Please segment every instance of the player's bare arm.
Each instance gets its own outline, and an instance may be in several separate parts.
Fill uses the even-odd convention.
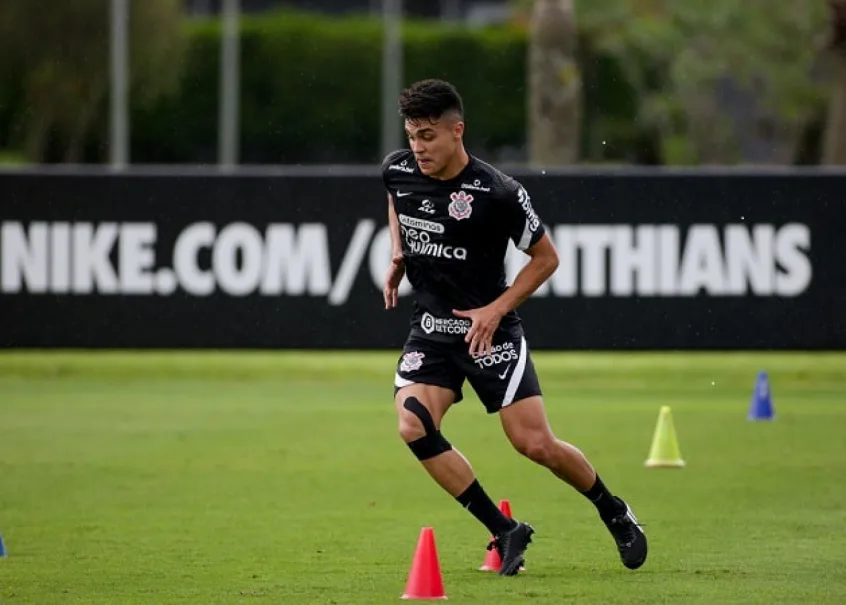
[[[389,231],[391,239],[391,252],[392,256],[391,261],[386,278],[383,293],[386,310],[394,309],[398,303],[398,289],[404,275],[405,269],[400,237],[399,223],[391,194],[387,194]]]
[[[536,243],[524,252],[530,256],[530,260],[517,275],[513,284],[498,298],[484,307],[468,310],[453,310],[456,316],[469,319],[473,322],[465,338],[465,342],[470,342],[470,355],[491,353],[493,337],[503,316],[520,305],[536,291],[557,269],[559,261],[557,252],[548,234],[544,234]]]
[[[557,251],[548,234],[545,233],[534,245],[526,249],[525,253],[530,256],[530,260],[517,275],[513,284],[492,304],[500,308],[503,315],[518,307],[526,300],[544,283],[549,279],[558,268],[559,262]]]

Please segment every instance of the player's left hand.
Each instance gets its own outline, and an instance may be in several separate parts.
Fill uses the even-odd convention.
[[[452,310],[455,316],[470,319],[472,323],[470,329],[465,337],[465,341],[470,343],[469,352],[471,356],[477,355],[488,355],[492,353],[492,339],[504,314],[495,305],[485,305],[487,306],[469,310]]]

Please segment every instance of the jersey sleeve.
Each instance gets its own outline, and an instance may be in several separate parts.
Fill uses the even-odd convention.
[[[390,153],[382,160],[381,167],[381,176],[384,187],[389,192],[391,188],[391,166],[396,164],[398,160],[403,157],[404,153],[403,150],[397,150]]]
[[[512,181],[506,189],[505,198],[505,215],[508,235],[518,250],[525,251],[539,241],[545,232],[545,228],[539,217],[533,208],[529,194],[523,185],[516,181]]]

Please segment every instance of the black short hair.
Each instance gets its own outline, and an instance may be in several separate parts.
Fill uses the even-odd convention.
[[[436,79],[426,79],[414,83],[404,90],[399,97],[399,113],[402,118],[415,121],[423,119],[434,120],[440,119],[444,114],[452,112],[457,113],[459,117],[463,117],[464,108],[462,99],[455,86],[448,82]]]

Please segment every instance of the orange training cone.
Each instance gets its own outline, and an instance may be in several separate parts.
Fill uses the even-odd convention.
[[[502,563],[501,558],[497,549],[493,548],[488,550],[483,563],[479,570],[484,571],[492,571],[497,572],[500,570]],[[512,518],[512,514],[509,500],[504,499],[500,501],[499,508],[504,515],[509,518]],[[525,571],[525,567],[521,566],[519,571]],[[493,540],[494,536],[491,536],[491,540]]]
[[[402,599],[409,600],[446,600],[442,576],[436,548],[433,529],[425,526],[421,530],[410,572]]]
[[[492,548],[488,550],[483,563],[479,570],[484,571],[490,571],[497,572],[500,570],[502,563],[498,550],[496,548]]]

